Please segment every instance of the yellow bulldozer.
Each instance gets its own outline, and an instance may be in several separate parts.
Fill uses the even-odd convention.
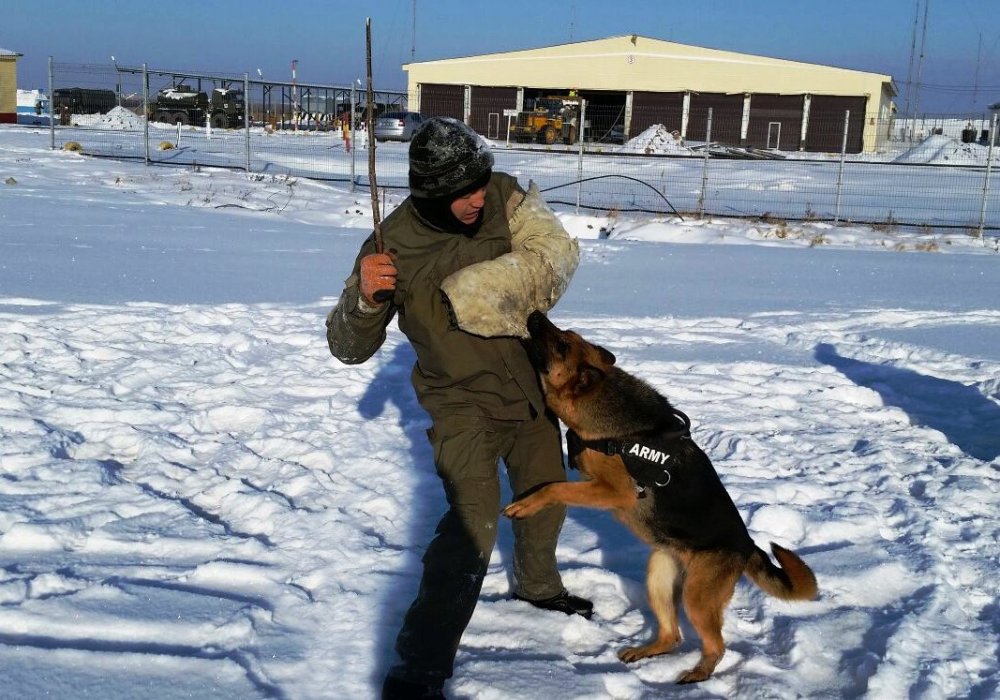
[[[531,110],[520,113],[510,129],[510,139],[520,142],[536,142],[551,145],[560,140],[567,144],[575,143],[579,134],[580,108],[580,97],[568,95],[566,96],[549,96],[537,98]]]

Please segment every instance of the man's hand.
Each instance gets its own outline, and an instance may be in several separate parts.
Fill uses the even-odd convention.
[[[360,264],[360,292],[367,304],[374,306],[379,306],[385,301],[391,298],[396,286],[397,269],[391,256],[385,253],[375,253],[363,257]]]

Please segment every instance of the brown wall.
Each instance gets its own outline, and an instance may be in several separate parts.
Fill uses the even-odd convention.
[[[712,122],[711,141],[729,145],[740,145],[744,94],[698,93],[691,93],[689,118],[686,135],[687,141],[705,141],[708,109],[712,108]]]
[[[863,97],[831,96],[812,96],[804,150],[814,152],[839,152],[842,146],[845,112],[849,110],[850,114],[847,143],[847,152],[857,153],[862,151],[867,98]]]
[[[471,90],[469,125],[479,133],[489,138],[502,139],[506,138],[507,119],[503,115],[504,109],[515,109],[517,105],[517,88],[509,87],[491,87],[473,86]],[[490,115],[494,115],[491,122]]]
[[[798,150],[800,144],[804,99],[803,95],[784,95],[756,93],[751,95],[747,137],[747,146],[759,148],[779,148],[787,151]],[[773,122],[780,123],[779,141],[775,143],[773,139],[769,142],[769,133]]]
[[[421,84],[420,89],[420,113],[425,118],[436,116],[450,117],[462,120],[464,116],[464,86],[460,85],[430,84]]]
[[[682,127],[684,93],[679,92],[667,93],[643,92],[634,92],[633,96],[629,137],[633,138],[641,133],[650,126],[656,124],[661,124],[669,131],[680,131]]]

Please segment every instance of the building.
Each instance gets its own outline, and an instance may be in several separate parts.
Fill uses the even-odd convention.
[[[17,90],[16,63],[22,54],[0,48],[0,123],[17,123]]]
[[[31,90],[17,89],[17,119],[20,124],[39,125],[48,124],[50,104],[48,96],[41,90]]]
[[[891,76],[674,43],[635,34],[533,49],[406,64],[410,108],[429,116],[437,115],[459,117],[487,136],[500,139],[513,110],[529,111],[537,98],[578,93],[587,103],[588,140],[600,140],[611,133],[628,139],[656,123],[690,141],[705,141],[711,109],[711,140],[719,143],[786,150],[839,151],[846,135],[848,151],[873,150],[890,132],[895,92]]]

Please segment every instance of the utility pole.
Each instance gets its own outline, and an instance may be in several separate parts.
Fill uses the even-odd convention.
[[[417,4],[416,0],[412,0],[412,18],[411,41],[411,62],[415,62],[415,53],[416,31],[416,10]]]

